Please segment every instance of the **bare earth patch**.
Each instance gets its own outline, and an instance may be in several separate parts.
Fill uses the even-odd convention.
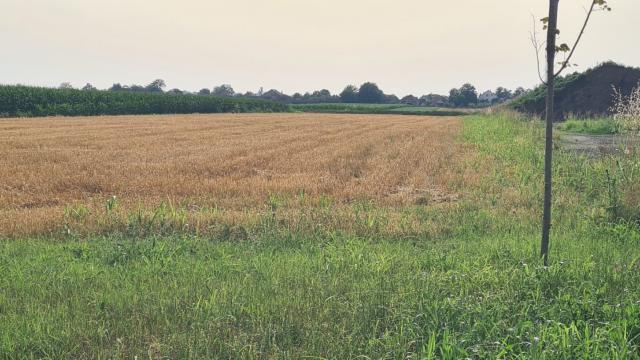
[[[107,199],[117,196],[119,213],[125,214],[155,207],[164,202],[188,212],[216,209],[215,213],[237,214],[264,213],[275,197],[287,209],[321,206],[328,200],[337,207],[364,200],[388,207],[396,207],[454,201],[457,196],[453,190],[460,182],[460,174],[452,166],[463,151],[455,139],[462,125],[459,118],[384,115],[279,114],[222,114],[212,115],[129,116],[111,117],[12,119],[0,121],[0,227],[0,235],[37,234],[57,230],[64,216],[84,208],[91,214],[103,213]]]
[[[596,135],[574,134],[563,134],[560,143],[561,147],[566,150],[591,157],[598,157],[608,155],[620,155],[627,147],[636,147],[639,145],[637,140],[621,135]]]

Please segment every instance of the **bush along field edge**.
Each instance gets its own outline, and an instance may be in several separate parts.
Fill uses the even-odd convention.
[[[185,95],[175,95],[167,93],[144,93],[103,91],[97,90],[57,89],[12,85],[0,85],[0,117],[31,117],[60,115],[67,116],[126,115],[168,114],[260,112],[285,112],[290,111],[288,105],[262,100],[226,98],[211,96]]]

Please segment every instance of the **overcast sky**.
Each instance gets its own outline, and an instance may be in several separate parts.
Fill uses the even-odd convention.
[[[163,78],[169,87],[193,90],[229,82],[237,91],[275,88],[290,93],[325,88],[337,93],[347,84],[359,84],[365,81],[376,81],[386,93],[405,94],[445,93],[465,82],[471,82],[481,90],[503,86],[514,88],[518,86],[532,87],[536,84],[535,57],[529,41],[533,14],[537,19],[546,16],[548,1],[540,0],[153,0],[0,0],[0,83],[55,86],[67,81],[78,87],[88,82],[100,88],[109,87],[113,82],[145,84],[157,78]],[[613,13],[596,13],[575,58],[581,71],[605,60],[613,60],[627,65],[640,66],[639,28],[640,0],[609,0]],[[560,16],[561,40],[568,42],[576,35],[590,0],[561,0]]]

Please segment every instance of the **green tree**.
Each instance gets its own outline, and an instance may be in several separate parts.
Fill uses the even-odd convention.
[[[81,89],[84,91],[93,91],[97,90],[92,84],[88,83]]]
[[[385,94],[383,103],[390,104],[395,104],[400,103],[400,99],[394,94]]]
[[[517,87],[513,94],[513,97],[518,97],[523,95],[527,93],[527,89],[526,91],[523,87]]]
[[[449,98],[451,104],[457,107],[466,107],[472,105],[478,104],[478,96],[476,88],[472,84],[466,83],[458,89],[453,89],[450,91]]]
[[[401,103],[415,106],[419,105],[420,100],[415,96],[410,94],[403,97],[400,101]]]
[[[124,86],[119,83],[115,83],[107,90],[110,91],[123,91],[127,90],[126,86]]]
[[[504,102],[512,98],[513,96],[512,92],[509,90],[503,87],[498,87],[495,93],[497,97],[496,101],[500,103]]]
[[[476,88],[472,85],[468,83],[465,83],[460,89],[460,95],[463,99],[465,106],[468,106],[473,104],[477,104],[478,100],[478,94]]]
[[[358,101],[364,103],[383,103],[385,99],[384,93],[379,88],[375,83],[370,82],[366,82],[360,86],[358,93]]]
[[[544,169],[544,196],[542,230],[541,247],[541,253],[545,266],[548,265],[549,244],[551,225],[552,195],[552,177],[553,135],[555,79],[561,74],[563,70],[570,66],[570,61],[584,33],[592,14],[597,10],[611,10],[606,0],[592,0],[591,4],[580,32],[572,48],[565,43],[557,46],[557,38],[560,33],[558,26],[558,20],[559,0],[549,0],[549,15],[541,20],[547,33],[546,50],[547,69],[546,74],[546,83],[540,76],[541,80],[547,87],[546,108],[545,154]],[[560,69],[556,72],[554,68],[556,55],[558,52],[568,53],[564,60],[559,63]],[[537,42],[534,29],[532,40],[538,54],[541,47]],[[538,65],[538,75],[540,70]],[[538,64],[540,63],[538,55]]]
[[[223,85],[217,86],[215,87],[212,92],[213,95],[221,97],[233,97],[235,94],[235,92],[231,85],[225,84],[221,84]]]
[[[451,105],[456,106],[460,106],[461,102],[460,93],[459,89],[455,88],[454,88],[450,90],[449,95],[449,101]]]
[[[347,85],[339,95],[342,103],[357,103],[358,101],[358,89],[356,86],[352,85]]]
[[[160,79],[156,79],[149,84],[145,87],[145,91],[150,92],[163,92],[163,90],[166,86],[166,84],[164,80]]]

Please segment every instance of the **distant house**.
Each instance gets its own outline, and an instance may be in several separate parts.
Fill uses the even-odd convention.
[[[493,91],[489,90],[486,91],[478,96],[479,103],[480,102],[487,103],[491,104],[492,103],[498,99],[498,97]]]

